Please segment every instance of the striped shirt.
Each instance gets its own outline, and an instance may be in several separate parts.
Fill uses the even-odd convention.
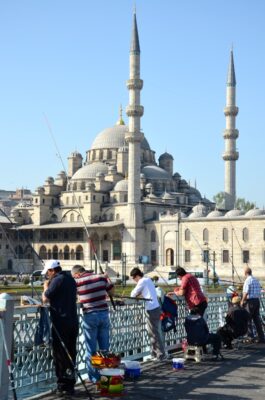
[[[251,275],[247,277],[244,283],[243,289],[243,293],[247,293],[248,294],[247,299],[259,298],[261,293],[261,286],[258,280]]]
[[[86,313],[96,311],[101,311],[108,310],[108,307],[106,299],[107,293],[109,291],[113,288],[113,284],[104,276],[86,272],[84,272],[79,278],[75,278],[76,283],[77,287],[77,293],[79,297],[79,300],[83,306],[83,312]]]

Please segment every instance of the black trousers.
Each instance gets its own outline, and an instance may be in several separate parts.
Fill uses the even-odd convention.
[[[68,322],[60,320],[52,322],[52,344],[53,358],[55,367],[55,371],[57,379],[57,388],[60,390],[69,390],[73,389],[76,382],[75,371],[74,366],[76,362],[76,344],[78,332],[78,325],[74,323],[70,325]],[[65,346],[70,355],[74,365],[72,363],[63,345]]]
[[[250,316],[249,326],[248,331],[248,335],[253,338],[252,320],[254,322],[259,339],[259,340],[264,341],[264,332],[262,326],[262,324],[259,311],[260,309],[260,301],[257,297],[252,299],[248,299],[245,306],[246,310],[249,312]]]
[[[226,345],[230,347],[233,339],[235,338],[235,336],[231,327],[227,324],[226,324],[222,327],[218,328],[217,333],[218,334],[219,334],[224,345]]]
[[[219,334],[215,333],[210,333],[207,341],[206,344],[210,344],[214,347],[213,348],[212,354],[214,355],[218,355],[220,353],[221,345],[221,338]]]

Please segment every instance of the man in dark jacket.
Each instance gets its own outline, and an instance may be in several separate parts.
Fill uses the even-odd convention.
[[[194,307],[187,316],[185,320],[185,328],[187,335],[187,339],[188,345],[200,346],[204,346],[207,344],[212,344],[213,348],[213,360],[223,359],[223,357],[220,353],[221,343],[221,337],[217,334],[209,333],[209,329],[207,324],[203,317],[199,313],[200,310],[197,309],[197,307]]]
[[[76,343],[78,332],[78,322],[76,300],[77,291],[75,282],[72,276],[62,271],[59,260],[50,260],[46,262],[42,275],[47,275],[48,280],[44,282],[44,290],[42,295],[42,299],[44,303],[50,302],[50,317],[52,325],[52,345],[56,376],[57,376],[57,396],[61,397],[74,394],[74,386],[76,381],[75,377]],[[68,351],[71,357],[67,354]]]
[[[246,334],[248,329],[248,324],[250,316],[246,309],[240,306],[240,302],[241,300],[239,296],[236,296],[231,298],[231,304],[229,308],[225,319],[227,323],[223,327],[219,328],[217,332],[221,337],[223,343],[226,348],[232,348],[232,340]]]

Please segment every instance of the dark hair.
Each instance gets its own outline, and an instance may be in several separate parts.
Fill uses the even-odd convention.
[[[130,273],[130,276],[134,278],[137,276],[143,277],[143,272],[138,268],[136,267],[132,269]]]
[[[178,266],[176,269],[176,275],[178,276],[182,276],[186,275],[186,272],[184,268]]]
[[[56,267],[52,269],[57,273],[61,272],[62,271],[62,267],[60,266]]]

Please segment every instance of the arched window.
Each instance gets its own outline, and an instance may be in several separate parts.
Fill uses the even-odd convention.
[[[74,213],[71,213],[70,216],[70,222],[74,222]]]
[[[57,258],[58,260],[58,247],[57,246],[53,246],[52,254],[52,258],[56,260]]]
[[[18,258],[21,259],[23,258],[23,249],[20,245],[16,247],[15,251]]]
[[[77,217],[77,221],[79,222],[83,220],[82,219],[80,213]]]
[[[69,260],[69,246],[65,246],[64,249],[64,260]]]
[[[83,260],[83,248],[80,244],[78,247],[77,245],[76,252],[76,260]]]
[[[99,159],[102,160],[103,158],[103,152],[102,148],[99,152]]]
[[[24,251],[24,258],[27,259],[31,259],[33,258],[32,249],[30,246],[27,246]]]
[[[151,232],[151,242],[156,242],[156,233],[153,229]]]
[[[50,259],[52,259],[52,254],[51,249],[49,249],[47,254],[47,258]]]
[[[62,260],[63,258],[63,252],[61,249],[59,252],[59,260]]]
[[[41,246],[40,248],[39,255],[42,260],[46,260],[47,258],[47,250],[45,246]]]
[[[207,228],[206,227],[203,231],[203,240],[204,242],[208,242],[209,240],[209,232]]]
[[[70,255],[71,260],[75,260],[75,253],[73,249],[72,248]]]
[[[223,235],[223,240],[224,242],[228,242],[229,238],[228,229],[227,228],[223,228],[223,233],[222,237]]]
[[[126,193],[124,196],[124,202],[128,202],[128,195]]]
[[[185,231],[185,239],[186,241],[190,241],[190,231],[191,230],[187,229]]]
[[[248,228],[244,228],[242,232],[242,237],[243,241],[247,242],[249,239],[249,233]]]

